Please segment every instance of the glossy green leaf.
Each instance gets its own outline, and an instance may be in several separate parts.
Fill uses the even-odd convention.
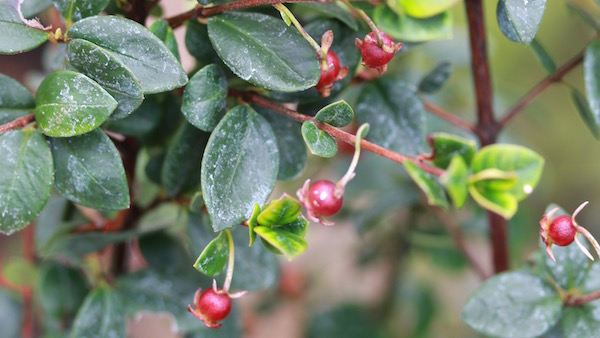
[[[10,1],[0,1],[0,32],[3,32],[0,36],[0,54],[16,54],[31,50],[37,47],[43,43],[49,38],[46,32],[28,27],[20,20],[18,12],[16,8],[18,2],[14,0]]]
[[[278,226],[275,228],[281,233],[295,235],[302,239],[304,239],[308,225],[308,220],[301,215],[296,218],[297,219],[287,224]],[[271,252],[277,254],[282,254],[282,250],[272,244],[265,239],[265,238],[260,237],[264,247]],[[255,237],[257,233],[253,231]]]
[[[455,156],[451,161],[445,173],[440,177],[440,181],[445,188],[454,206],[459,209],[464,205],[468,196],[467,181],[468,171],[468,167],[462,156]]]
[[[260,214],[261,210],[260,206],[256,203],[252,214],[248,220],[249,238],[249,246],[252,247],[256,238],[256,233],[254,232],[254,228],[259,225],[258,224],[258,215]]]
[[[202,194],[215,231],[220,231],[234,226],[247,219],[251,214],[255,203],[263,204],[272,191],[276,180],[279,163],[279,153],[277,147],[275,135],[268,122],[250,107],[244,105],[235,107],[220,122],[211,135],[205,150],[201,171]]]
[[[26,227],[42,210],[51,193],[54,179],[53,161],[49,148],[43,136],[37,131],[26,131],[18,130],[8,132],[0,136],[0,169],[0,197],[0,233],[9,235]]]
[[[505,1],[501,0],[497,2],[496,16],[499,27],[502,33],[510,40],[514,42],[520,42],[519,37],[508,16],[506,9]]]
[[[355,109],[356,114],[359,124],[368,123],[370,127],[369,140],[385,148],[410,156],[415,156],[422,153],[426,129],[426,111],[414,88],[407,84],[396,79],[384,79],[367,85],[359,96]]]
[[[579,307],[569,307],[564,309],[561,321],[562,330],[565,338],[593,337],[600,332],[600,301],[596,300],[595,302],[585,304]]]
[[[215,62],[220,59],[214,50],[209,39],[207,25],[201,23],[196,20],[188,20],[186,23],[186,28],[185,43],[187,51],[202,65],[207,65]]]
[[[74,22],[78,21],[84,18],[99,14],[101,12],[106,8],[110,1],[111,0],[52,0],[55,6],[67,23],[68,27]]]
[[[343,127],[349,124],[353,121],[354,117],[354,112],[352,109],[352,107],[343,100],[341,100],[330,104],[324,107],[318,111],[315,117],[316,122],[326,123],[335,127]]]
[[[390,0],[393,1],[398,1],[400,8],[408,15],[417,18],[426,18],[434,16],[443,12],[449,9],[456,4],[460,0]]]
[[[277,180],[292,180],[298,177],[303,171],[306,165],[307,155],[306,147],[302,137],[301,129],[299,123],[265,108],[255,106],[256,111],[262,115],[271,125],[276,136],[280,157],[278,175]]]
[[[253,230],[265,241],[277,249],[282,253],[290,260],[305,251],[307,247],[307,243],[302,237],[287,231],[277,228],[271,228],[264,226],[260,226],[253,229]]]
[[[592,134],[595,138],[600,139],[600,115],[600,111],[598,111],[599,114],[594,114],[589,106],[585,96],[577,89],[573,88],[571,91],[571,97],[575,106],[581,117],[583,121],[589,129]]]
[[[95,209],[104,210],[121,210],[129,207],[129,190],[122,161],[118,151],[108,136],[101,130],[96,130],[90,133],[76,137],[68,138],[52,138],[50,142],[54,159],[56,174],[55,188],[65,197],[78,204]]]
[[[33,97],[27,89],[17,81],[5,75],[0,74],[0,124],[6,123],[32,112],[35,107],[35,102]]]
[[[159,19],[153,23],[149,28],[150,31],[162,41],[169,50],[175,56],[177,60],[180,60],[180,57],[178,49],[178,45],[173,31],[166,20],[162,19]]]
[[[82,74],[71,71],[58,71],[46,77],[40,86],[36,94],[35,118],[39,128],[44,134],[54,137],[66,137],[80,135],[91,131],[97,128],[110,116],[117,106],[117,101],[105,90],[93,80]]]
[[[536,337],[545,333],[559,320],[561,314],[562,302],[556,291],[541,278],[522,271],[515,271],[497,275],[485,281],[484,285],[477,290],[468,301],[462,312],[462,318],[465,323],[475,330],[486,335],[502,337]]]
[[[195,277],[199,276],[190,268],[194,263],[194,257],[188,252],[184,246],[186,243],[179,238],[175,238],[166,231],[153,232],[144,236],[139,239],[139,244],[140,250],[144,258],[153,271],[157,271],[165,275],[170,275],[186,273],[190,273]],[[215,235],[211,234],[211,240]]]
[[[434,176],[426,172],[414,163],[410,161],[405,161],[403,164],[407,172],[412,179],[426,195],[429,204],[447,209],[448,207],[448,203],[444,191],[442,187]]]
[[[573,290],[582,286],[592,263],[586,255],[581,251],[577,245],[569,245],[564,247],[553,245],[552,251],[557,261],[553,261],[547,254],[543,254],[546,270],[557,284],[559,286],[565,290]],[[589,249],[587,244],[584,240],[582,244]],[[542,250],[546,249],[543,243],[541,245]]]
[[[270,203],[265,206],[257,218],[258,224],[265,226],[271,226],[284,225],[292,222],[296,220],[300,214],[301,209],[300,203],[294,198],[288,195],[284,195],[281,199],[271,201]]]
[[[158,93],[181,87],[187,83],[188,78],[180,64],[163,42],[141,25],[128,19],[111,16],[94,16],[82,20],[75,23],[68,32],[68,36],[72,38],[79,38],[89,41],[114,53],[133,73],[139,81],[144,93]]]
[[[103,286],[92,291],[86,298],[83,304],[79,310],[72,326],[71,338],[84,338],[101,337],[114,338],[126,336],[126,319],[124,311],[123,304],[120,294],[116,291],[107,287]]]
[[[167,151],[161,173],[161,180],[168,195],[173,197],[186,190],[199,187],[200,181],[200,170],[204,147],[208,140],[209,134],[204,132],[186,122],[175,136]]]
[[[207,245],[199,256],[194,264],[194,268],[200,272],[210,277],[218,276],[223,270],[228,261],[229,255],[229,246],[226,233],[224,231]]]
[[[256,85],[273,90],[287,92],[300,91],[316,85],[320,78],[320,69],[316,53],[308,43],[297,31],[295,27],[289,27],[281,20],[264,14],[254,13],[231,12],[210,18],[208,24],[208,33],[213,46],[228,67],[239,77]]]
[[[512,191],[517,184],[516,178],[512,172],[503,172],[493,169],[489,169],[484,175],[474,176],[476,177],[493,176],[482,178],[468,183],[468,191],[476,202],[481,206],[502,216],[506,219],[510,219],[516,213],[518,206],[518,201]],[[493,177],[497,171],[499,177]],[[501,176],[506,174],[506,178]],[[487,173],[493,173],[489,176]],[[513,174],[512,178],[509,174]]]
[[[539,42],[535,37],[531,42],[530,46],[534,54],[539,61],[546,70],[551,74],[556,71],[556,64],[552,58],[545,49]]]
[[[222,70],[214,63],[203,68],[194,75],[190,80],[184,91],[181,110],[188,122],[200,129],[209,132],[213,130],[225,114],[226,101],[228,90],[228,85],[226,77]]]
[[[491,168],[495,168],[507,172],[515,172],[517,176],[517,181],[510,193],[515,197],[517,201],[521,201],[531,193],[536,186],[541,176],[544,164],[544,160],[540,155],[529,149],[521,146],[504,144],[497,144],[482,148],[473,158],[471,162],[472,173],[476,174],[484,170]]]
[[[0,288],[0,327],[2,327],[2,333],[4,337],[11,338],[16,338],[21,337],[21,325],[23,318],[23,310],[22,301],[19,300],[14,296],[6,288]]]
[[[346,10],[341,7],[335,3],[312,3],[299,3],[294,5],[294,10],[298,9],[305,10],[309,10],[325,16],[327,17],[336,19],[342,22],[349,27],[354,30],[358,30],[358,25],[356,21],[352,15]]]
[[[53,264],[44,267],[40,273],[39,288],[40,302],[44,312],[57,318],[73,318],[83,301],[88,291],[87,283],[83,275],[77,269],[57,264]]]
[[[436,92],[446,83],[450,76],[452,71],[452,65],[448,62],[442,61],[428,74],[421,80],[418,87],[419,91],[427,94]]]
[[[138,108],[132,113],[123,119],[115,120],[110,119],[102,126],[106,129],[129,136],[131,136],[143,138],[150,134],[157,129],[160,124],[163,117],[160,104],[154,99],[150,98],[146,98]]]
[[[75,70],[87,76],[99,84],[116,100],[118,104],[111,116],[112,119],[117,119],[124,118],[139,107],[142,102],[144,97],[141,86],[132,72],[111,52],[85,40],[79,39],[74,39],[68,43],[67,48],[66,57],[67,67],[72,70]]]
[[[232,236],[234,241],[235,251],[234,275],[232,283],[232,290],[246,290],[253,291],[262,290],[275,287],[279,280],[279,265],[277,257],[268,251],[261,245],[248,246],[249,240],[248,231],[242,227],[238,227],[232,231]],[[188,232],[191,243],[191,247],[193,255],[199,255],[200,251],[213,239],[215,235],[206,214],[195,214],[190,217],[188,225]],[[217,280],[221,286],[226,274],[221,274]],[[260,212],[260,206],[257,211]]]
[[[324,131],[319,129],[313,121],[310,120],[303,123],[301,129],[302,135],[304,140],[306,144],[309,148],[312,154],[318,156],[328,158],[335,156],[337,152],[337,144],[335,140],[329,134]]]
[[[464,159],[465,163],[469,164],[476,152],[476,145],[474,140],[467,139],[451,134],[439,132],[431,134],[426,138],[432,149],[432,153],[430,156],[432,163],[439,168],[446,168],[454,157],[460,156]]]
[[[504,4],[507,16],[519,39],[522,43],[528,45],[535,37],[544,13],[546,4],[546,0],[530,0],[526,1],[520,0],[501,0]]]
[[[384,4],[377,6],[373,14],[373,20],[380,28],[393,38],[403,41],[410,42],[418,42],[442,39],[448,39],[452,38],[452,33],[453,21],[451,13],[447,11],[431,17],[420,19],[405,15],[396,13]]]

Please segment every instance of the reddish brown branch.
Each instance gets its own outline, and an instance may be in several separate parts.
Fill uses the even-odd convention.
[[[323,123],[316,122],[311,116],[304,115],[276,103],[270,101],[253,92],[243,92],[232,89],[228,92],[233,96],[239,97],[248,102],[250,102],[271,110],[302,123],[311,120],[322,130],[326,132],[336,139],[347,143],[353,146],[356,139],[355,135]],[[403,155],[392,151],[365,140],[361,140],[361,148],[368,151],[391,160],[398,163],[402,163],[406,161],[411,161],[427,172],[436,176],[440,176],[445,172],[441,169],[429,166],[415,158]]]
[[[427,101],[423,97],[421,99],[426,109],[430,112],[449,122],[454,125],[463,129],[471,132],[476,133],[476,128],[470,123],[451,113],[447,111],[443,108]]]
[[[552,74],[550,74],[533,87],[512,107],[500,122],[503,127],[528,105],[540,94],[553,84],[562,81],[563,77],[576,67],[583,62],[584,54],[585,50],[582,50],[575,56],[560,67]]]
[[[34,121],[34,114],[28,114],[28,115],[21,117],[18,118],[10,122],[0,125],[0,135],[14,129],[21,128],[25,127],[25,126]]]
[[[587,294],[580,296],[573,297],[569,297],[565,302],[565,306],[573,307],[578,306],[600,299],[600,290],[597,290],[597,291]]]

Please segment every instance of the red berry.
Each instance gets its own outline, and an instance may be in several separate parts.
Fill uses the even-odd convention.
[[[201,313],[205,320],[211,322],[215,322],[220,321],[226,318],[231,311],[232,305],[231,299],[228,294],[224,293],[219,294],[215,292],[213,288],[207,288],[201,295],[198,302],[197,306],[197,310]]]
[[[321,60],[320,62],[321,72],[321,76],[319,81],[316,86],[315,86],[317,90],[321,91],[322,89],[331,87],[335,81],[336,81],[340,71],[340,62],[338,57],[333,51],[329,50],[326,55],[327,60],[327,64],[326,68]]]
[[[335,196],[336,184],[327,180],[319,180],[310,186],[308,194],[308,201],[314,214],[324,216],[330,216],[335,214],[340,210],[343,203],[343,195],[338,198]]]
[[[548,227],[548,236],[551,241],[555,244],[559,246],[567,246],[573,242],[577,231],[571,217],[566,215],[561,215],[552,220]]]

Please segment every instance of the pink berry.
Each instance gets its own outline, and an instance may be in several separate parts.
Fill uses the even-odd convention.
[[[320,62],[321,72],[321,76],[319,81],[315,87],[320,92],[324,89],[331,87],[336,80],[339,74],[340,70],[340,62],[338,57],[333,51],[329,50],[326,55],[327,59],[327,65],[325,68],[323,62]]]
[[[197,305],[200,312],[207,321],[214,322],[221,321],[227,317],[231,310],[232,305],[231,298],[225,293],[220,294],[215,292],[213,288],[207,288],[201,295]]]
[[[335,183],[327,180],[319,180],[310,186],[308,193],[308,201],[314,214],[322,216],[331,216],[337,213],[341,209],[343,202],[343,195],[337,198],[335,193],[336,187]]]
[[[552,220],[548,227],[548,236],[551,241],[555,244],[559,246],[566,246],[570,244],[574,241],[577,230],[574,225],[571,216],[563,215],[559,216]]]

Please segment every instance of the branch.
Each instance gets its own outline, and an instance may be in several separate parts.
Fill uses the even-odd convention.
[[[28,115],[21,117],[18,118],[10,122],[0,125],[0,135],[1,135],[11,130],[24,127],[30,123],[34,121],[34,114],[28,114]]]
[[[569,307],[573,307],[580,306],[587,303],[600,299],[600,290],[585,295],[573,297],[569,297],[564,303],[565,306]]]
[[[429,102],[422,97],[421,96],[421,100],[428,111],[449,122],[454,125],[463,129],[471,132],[476,133],[476,128],[470,123],[451,113],[447,111],[443,108],[434,104]]]
[[[242,92],[231,88],[228,93],[233,96],[242,98],[244,100],[266,108],[302,123],[311,120],[322,130],[326,132],[336,139],[347,143],[353,146],[356,139],[355,135],[344,131],[323,123],[316,122],[312,117],[302,114],[266,99],[253,92]],[[418,159],[400,154],[387,149],[365,140],[360,140],[361,148],[401,164],[406,161],[411,161],[430,174],[437,176],[441,176],[444,172],[444,170],[426,165]]]
[[[563,65],[557,69],[554,73],[549,75],[543,79],[526,93],[508,112],[500,122],[503,127],[536,98],[540,94],[544,91],[551,85],[558,82],[561,82],[563,77],[576,67],[583,61],[585,50],[585,48]]]

